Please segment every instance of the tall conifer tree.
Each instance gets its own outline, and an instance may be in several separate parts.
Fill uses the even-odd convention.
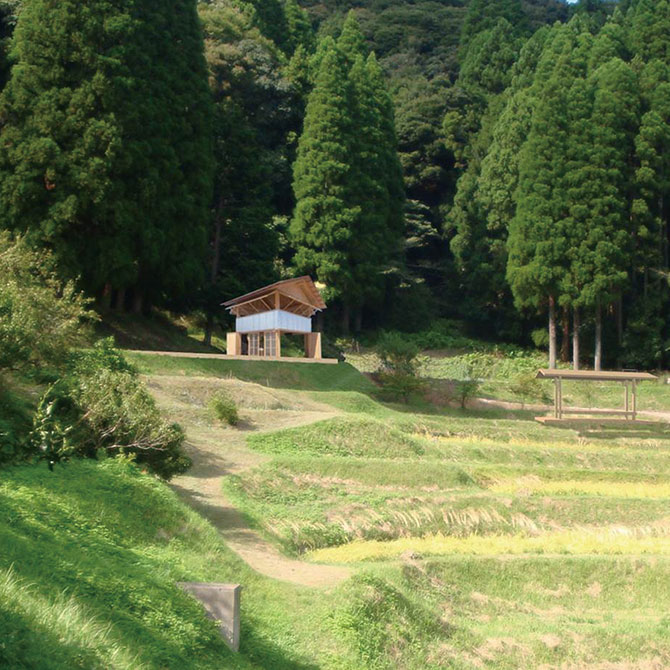
[[[331,297],[338,299],[342,307],[342,328],[347,331],[352,311],[356,316],[357,328],[367,300],[380,298],[385,285],[385,273],[398,257],[404,227],[402,175],[398,157],[392,104],[378,64],[372,55],[365,59],[366,45],[355,16],[350,12],[337,45],[328,39],[320,45],[314,61],[319,67],[314,89],[310,96],[294,172],[294,189],[297,202],[291,233],[297,250],[296,263],[303,270],[316,272],[317,276],[328,285]]]
[[[596,335],[594,368],[600,370],[602,363],[602,316],[604,308],[619,298],[627,285],[632,251],[629,207],[635,134],[639,121],[639,96],[637,78],[630,67],[618,59],[613,59],[596,70],[585,85],[593,90],[593,109],[587,133],[576,133],[572,139],[580,143],[583,156],[581,169],[573,170],[569,176],[573,185],[570,212],[570,220],[575,229],[570,236],[576,240],[571,258],[571,287],[576,293],[575,306],[588,308],[595,313]]]
[[[143,294],[154,300],[180,298],[199,280],[203,261],[206,222],[211,196],[211,118],[201,31],[193,0],[165,3],[158,0],[130,0],[112,5],[101,0],[86,2],[36,0],[26,4],[21,13],[15,39],[16,66],[0,103],[4,122],[0,144],[2,226],[26,231],[31,239],[54,249],[66,273],[80,275],[90,292],[134,287],[136,308],[140,309]]]
[[[350,256],[356,242],[354,236],[355,222],[361,211],[360,205],[353,204],[351,194],[352,185],[351,152],[352,125],[349,84],[346,70],[333,42],[328,48],[322,47],[323,55],[314,87],[308,101],[303,130],[294,167],[294,190],[297,203],[291,227],[292,241],[297,250],[295,260],[296,266],[302,271],[315,273],[318,279],[328,287],[327,297],[342,300],[344,319],[348,328],[349,310],[358,290],[354,282]]]
[[[563,185],[566,172],[570,135],[568,92],[576,79],[585,75],[588,53],[591,41],[590,34],[584,22],[577,18],[560,30],[538,66],[538,73],[533,89],[535,100],[529,137],[522,150],[520,158],[518,201],[517,211],[509,230],[507,276],[518,307],[549,308],[549,367],[556,366],[556,321],[558,304],[566,299],[565,278],[569,265],[569,231],[565,228],[568,211],[568,203]]]

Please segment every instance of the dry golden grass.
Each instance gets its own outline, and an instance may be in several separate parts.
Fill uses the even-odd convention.
[[[632,482],[582,481],[567,480],[547,481],[533,476],[497,481],[488,487],[492,492],[511,495],[579,495],[602,496],[614,498],[643,499],[661,499],[670,498],[670,483]]]
[[[353,563],[372,560],[392,559],[408,552],[424,555],[462,555],[485,556],[535,554],[594,555],[670,555],[670,533],[664,528],[631,529],[623,527],[609,527],[611,528],[577,529],[531,536],[518,534],[510,536],[495,535],[458,538],[436,534],[418,538],[403,538],[387,541],[356,541],[341,546],[316,550],[310,554],[310,560],[333,563]]]

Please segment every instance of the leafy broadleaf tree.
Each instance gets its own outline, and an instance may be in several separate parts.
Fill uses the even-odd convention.
[[[210,73],[210,85],[215,107],[214,137],[216,166],[209,282],[202,301],[207,318],[205,341],[209,343],[216,316],[221,314],[220,303],[223,296],[239,295],[277,279],[276,259],[279,252],[279,238],[272,219],[277,211],[287,215],[292,206],[290,156],[287,135],[299,123],[295,93],[282,72],[283,56],[277,46],[255,27],[253,11],[244,11],[228,1],[201,5],[200,14],[205,33],[206,56]]]

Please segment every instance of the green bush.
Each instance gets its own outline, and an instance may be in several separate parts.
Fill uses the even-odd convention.
[[[119,454],[132,455],[138,464],[144,465],[152,472],[165,479],[186,471],[191,463],[182,450],[184,435],[180,427],[163,419],[153,399],[135,371],[123,361],[121,354],[113,349],[109,341],[102,341],[92,351],[78,353],[72,362],[69,373],[49,388],[42,398],[36,413],[30,441],[33,447],[50,465],[74,457],[95,458],[101,450],[112,456]]]
[[[480,387],[480,382],[475,379],[466,379],[457,382],[455,386],[457,397],[461,408],[465,409],[468,401],[476,396]]]
[[[546,390],[541,381],[532,373],[525,373],[517,376],[510,385],[510,389],[513,394],[521,398],[522,402],[532,401],[533,400],[541,402],[548,402],[552,399],[548,395]]]
[[[391,398],[402,398],[406,403],[411,394],[421,389],[423,382],[418,376],[420,362],[418,358],[419,350],[418,346],[404,335],[396,332],[382,333],[377,344],[376,351],[381,363],[381,367],[378,374],[378,379],[381,385],[383,394]]]
[[[400,399],[407,404],[411,395],[422,390],[425,385],[423,380],[415,375],[400,373],[393,373],[381,372],[377,374],[377,379],[381,387],[381,399],[396,400]]]
[[[382,370],[391,373],[412,374],[416,374],[419,366],[418,356],[419,352],[419,347],[404,335],[396,332],[387,332],[382,334],[377,343],[376,350],[381,362]]]
[[[5,233],[0,233],[0,345],[0,368],[17,370],[25,368],[62,368],[72,349],[85,343],[90,335],[87,326],[97,318],[88,308],[89,301],[78,292],[73,282],[64,283],[56,276],[52,258],[48,253],[32,251],[22,240],[16,241]]]
[[[228,391],[221,389],[212,396],[209,401],[209,407],[219,421],[226,423],[229,425],[234,426],[239,423],[239,413],[234,399]]]
[[[31,456],[30,451],[25,442],[25,436],[29,433],[31,425],[31,417],[33,408],[24,396],[13,391],[9,386],[9,378],[0,375],[0,464],[25,460]]]

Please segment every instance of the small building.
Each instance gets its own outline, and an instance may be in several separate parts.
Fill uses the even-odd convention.
[[[285,333],[304,335],[305,347],[305,358],[322,361],[321,333],[312,331],[312,318],[315,313],[324,310],[326,306],[317,287],[308,275],[298,278],[280,281],[223,303],[224,307],[237,318],[235,332],[227,334],[227,355],[269,358],[281,358],[281,336]]]

